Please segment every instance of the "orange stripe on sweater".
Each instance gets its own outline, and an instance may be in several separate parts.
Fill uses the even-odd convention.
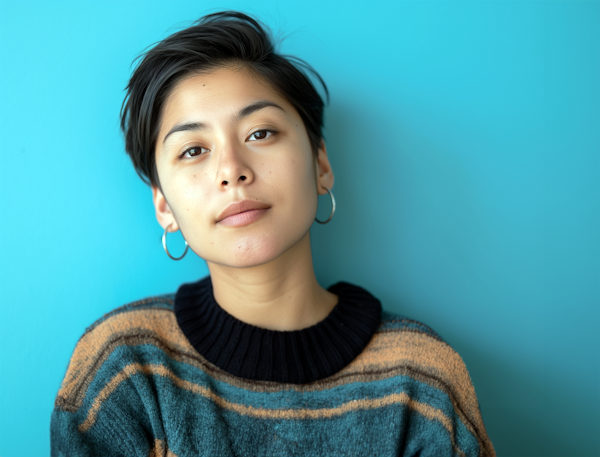
[[[83,336],[79,341],[72,356],[66,375],[57,396],[64,398],[70,398],[79,383],[91,380],[95,376],[95,372],[89,373],[94,366],[97,370],[101,364],[97,360],[102,357],[106,358],[113,351],[99,352],[106,346],[107,342],[119,334],[136,329],[152,331],[158,338],[169,346],[179,348],[193,352],[193,348],[182,333],[176,322],[173,312],[169,310],[160,309],[140,310],[125,312],[113,316],[101,323],[91,331]]]
[[[158,439],[155,439],[154,448],[150,452],[148,457],[177,457],[173,452],[169,450],[162,440]]]

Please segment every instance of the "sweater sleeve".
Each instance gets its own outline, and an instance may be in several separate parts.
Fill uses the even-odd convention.
[[[127,356],[105,361],[100,365],[94,378],[86,380],[76,376],[77,382],[69,382],[76,357],[80,350],[78,346],[71,361],[71,365],[56,399],[55,406],[51,416],[51,457],[68,457],[150,456],[157,457],[165,454],[161,451],[162,441],[154,437],[159,436],[162,428],[157,416],[157,401],[150,381],[143,372],[135,369],[140,365],[126,362]]]
[[[486,431],[474,387],[466,366],[461,356],[430,328],[422,323],[389,313],[384,313],[384,322],[365,354],[361,368],[363,372],[380,371],[398,375],[402,382],[398,388],[398,403],[405,405],[407,412],[405,426],[399,439],[400,455],[407,457],[417,456],[424,457],[458,456],[495,457],[495,451]]]
[[[52,457],[123,456],[157,456],[164,455],[163,447],[164,437],[155,386],[140,362],[140,358],[145,356],[130,342],[140,340],[141,330],[135,321],[131,321],[130,313],[126,309],[119,314],[119,319],[106,317],[98,321],[86,331],[77,343],[56,399],[51,418],[50,432]]]
[[[154,455],[154,450],[140,424],[132,421],[130,415],[116,409],[106,412],[103,418],[94,424],[93,430],[85,430],[80,419],[80,414],[68,412],[57,407],[52,413],[51,420],[51,457],[68,457],[72,456],[83,457],[94,456],[103,457],[147,456]]]

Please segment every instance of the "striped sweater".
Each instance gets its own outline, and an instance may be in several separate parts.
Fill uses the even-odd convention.
[[[268,332],[239,322],[215,304],[209,278],[180,288],[176,294],[153,297],[115,309],[88,328],[76,346],[55,403],[51,421],[51,456],[151,456],[155,457],[304,455],[311,456],[495,456],[483,423],[473,386],[462,358],[430,328],[418,322],[386,312],[363,306],[371,294],[343,282],[329,289],[339,295],[339,302],[325,322],[297,332]],[[205,298],[204,308],[197,306],[199,290]],[[374,327],[368,331],[370,317],[377,316]],[[214,337],[205,337],[215,328]]]

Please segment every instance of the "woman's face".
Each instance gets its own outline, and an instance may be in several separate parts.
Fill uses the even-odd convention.
[[[333,187],[333,177],[323,143],[317,158],[312,151],[305,127],[297,111],[268,84],[248,71],[243,69],[221,68],[205,74],[191,76],[178,83],[165,103],[155,152],[158,174],[162,189],[152,188],[158,222],[164,227],[172,224],[169,231],[180,229],[192,249],[206,261],[233,267],[248,267],[263,264],[278,257],[306,236],[317,212],[317,193],[326,193],[324,187]]]

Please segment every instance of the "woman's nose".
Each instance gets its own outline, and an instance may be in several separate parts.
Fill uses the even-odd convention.
[[[242,175],[238,178],[238,182],[240,181],[244,181],[248,178],[244,175]],[[221,184],[225,186],[227,186],[229,183],[229,181],[225,180],[223,180]]]
[[[247,161],[247,157],[241,147],[232,145],[222,147],[219,156],[216,180],[217,186],[223,190],[242,184],[247,185],[253,181],[254,175]]]

